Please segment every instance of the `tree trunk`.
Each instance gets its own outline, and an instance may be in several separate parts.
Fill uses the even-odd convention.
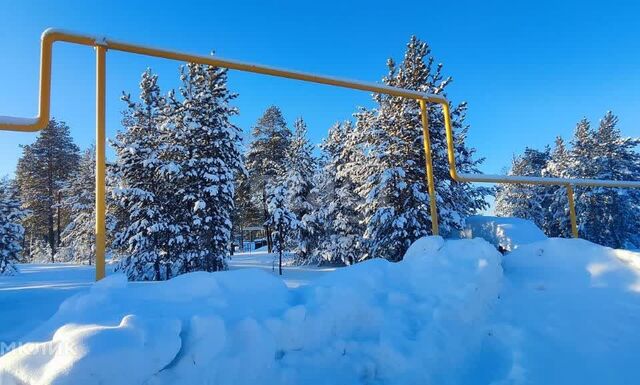
[[[55,202],[55,197],[53,175],[53,166],[51,156],[48,156],[47,182],[48,184],[47,188],[48,198],[47,202],[48,220],[48,240],[51,250],[52,254],[51,258],[51,262],[54,263],[54,256],[56,252],[56,246],[54,229],[53,208],[53,202]]]
[[[49,211],[48,220],[48,242],[50,246],[52,252],[51,257],[51,262],[53,263],[55,262],[54,258],[55,252],[55,236],[53,226],[53,222],[54,222],[52,209],[50,207]]]
[[[57,246],[60,247],[61,245],[61,193],[62,192],[58,191],[57,208]]]
[[[160,263],[159,258],[157,255],[154,262],[155,278],[156,279],[154,280],[159,281],[161,280],[160,267]]]
[[[33,231],[30,231],[29,234],[29,251],[28,249],[29,262],[30,262],[32,258],[33,242]]]
[[[265,228],[265,233],[267,242],[268,252],[268,253],[272,253],[273,249],[273,241],[272,239],[270,226],[265,224],[264,226]],[[269,218],[269,216],[267,204],[267,200],[266,191],[264,187],[263,189],[263,210],[264,222],[266,223]]]
[[[265,226],[265,233],[267,241],[268,253],[272,253],[273,251],[273,241],[271,229],[269,226]]]
[[[21,258],[21,262],[26,262],[25,258],[26,246],[26,234],[23,233],[22,242]]]
[[[278,237],[277,237],[279,256],[279,275],[282,275],[282,256],[283,252],[284,244],[283,225],[279,225],[277,229],[278,229]]]

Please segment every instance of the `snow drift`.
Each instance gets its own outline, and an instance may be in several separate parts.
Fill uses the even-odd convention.
[[[288,289],[280,279],[258,270],[189,274],[161,283],[135,284],[126,282],[123,276],[112,276],[94,285],[89,291],[67,300],[50,320],[27,339],[32,342],[17,348],[0,358],[0,384],[78,384],[82,383],[155,384],[193,383],[242,384],[323,384],[388,383],[415,384],[449,382],[457,368],[464,362],[471,347],[481,345],[484,321],[499,293],[501,278],[500,256],[493,246],[480,239],[448,241],[433,236],[414,243],[401,263],[373,260],[327,274],[306,287]]]

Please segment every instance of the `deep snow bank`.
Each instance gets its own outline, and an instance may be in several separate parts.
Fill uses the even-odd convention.
[[[480,239],[444,241],[437,236],[418,240],[406,254],[404,261],[395,264],[380,260],[373,260],[330,273],[307,286],[289,290],[281,280],[258,270],[187,274],[163,283],[128,284],[122,276],[112,276],[93,286],[89,291],[67,300],[52,318],[28,338],[31,342],[0,357],[0,384],[68,384],[103,383],[132,384],[214,383],[219,384],[397,384],[454,383],[461,367],[475,346],[479,346],[487,327],[484,323],[500,291],[502,272],[499,255],[493,246]]]
[[[480,351],[467,364],[467,377],[462,384],[640,384],[640,367],[637,362],[640,355],[640,254],[624,250],[616,250],[579,239],[553,239],[524,245],[503,257],[504,281],[503,289],[492,317],[492,326],[488,329]]]
[[[485,239],[496,247],[501,246],[507,251],[511,251],[522,245],[545,240],[547,239],[544,233],[531,221],[519,218],[505,217],[479,216],[471,216],[465,220],[465,228],[461,233],[461,237],[469,239],[479,237]]]

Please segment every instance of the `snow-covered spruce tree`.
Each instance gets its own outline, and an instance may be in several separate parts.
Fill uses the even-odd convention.
[[[282,275],[282,256],[286,249],[287,239],[291,232],[297,228],[299,222],[294,213],[287,208],[286,201],[286,197],[288,194],[285,187],[281,185],[267,186],[267,196],[268,218],[265,224],[269,226],[272,230],[274,250],[279,256],[279,274]]]
[[[422,144],[422,129],[419,104],[414,100],[384,95],[375,95],[376,109],[369,111],[363,110],[356,115],[358,121],[357,128],[365,131],[361,134],[367,146],[367,157],[359,171],[366,181],[359,190],[366,199],[361,208],[367,224],[365,235],[368,245],[367,258],[380,257],[399,261],[412,242],[430,232],[429,198],[425,181],[424,154]],[[430,134],[434,156],[433,161],[441,232],[446,235],[462,228],[465,218],[488,206],[483,197],[490,192],[485,188],[475,187],[470,184],[453,182],[449,175],[442,112],[434,107],[429,109]],[[383,78],[384,84],[425,92],[445,95],[445,89],[453,79],[443,77],[441,64],[435,65],[428,45],[413,36],[409,41],[402,63],[397,67],[392,59],[388,61],[388,74]],[[455,151],[458,170],[462,172],[480,172],[477,168],[481,161],[475,158],[474,150],[465,145],[468,127],[464,123],[466,104],[452,106],[452,122],[455,133]]]
[[[323,255],[323,245],[328,235],[328,227],[326,223],[327,206],[327,202],[331,202],[335,195],[333,192],[333,177],[324,170],[325,164],[324,155],[318,159],[319,169],[314,178],[314,186],[309,195],[309,201],[312,206],[312,211],[304,217],[304,225],[308,231],[307,245],[308,253],[304,259],[297,256],[296,264],[313,264],[318,265],[325,262]]]
[[[506,184],[498,187],[496,194],[496,214],[500,216],[515,217],[531,220],[540,228],[545,228],[545,219],[546,209],[549,205],[548,198],[548,192],[546,186],[522,184]],[[544,151],[540,151],[529,148],[525,149],[524,154],[514,157],[508,175],[537,177],[541,177],[544,170],[550,160],[550,150],[547,146]]]
[[[115,236],[129,223],[129,216],[125,209],[120,203],[116,194],[115,193],[116,189],[119,189],[120,183],[114,168],[115,164],[114,162],[107,160],[106,165],[106,207],[107,211],[106,224],[106,240],[108,248],[108,252],[113,254],[115,257],[119,257],[118,251],[113,248]]]
[[[359,184],[356,173],[363,155],[361,148],[356,140],[354,128],[351,122],[337,123],[330,129],[328,137],[321,144],[324,160],[316,189],[318,200],[315,216],[323,226],[321,232],[322,236],[316,260],[325,263],[349,265],[356,262],[362,257],[363,247],[363,241],[362,237],[365,230],[363,223],[363,214],[357,209],[362,203],[362,198],[356,191]]]
[[[546,186],[547,195],[546,202],[548,202],[548,207],[546,207],[543,229],[548,236],[555,237],[571,237],[571,228],[567,192],[566,187],[562,186]],[[568,164],[569,160],[569,152],[562,138],[558,136],[555,142],[555,146],[550,155],[550,159],[542,173],[542,177],[568,178],[569,174]]]
[[[587,178],[593,175],[593,165],[592,161],[593,155],[593,151],[595,147],[595,134],[589,121],[585,118],[584,118],[577,123],[571,143],[571,149],[568,158],[568,167],[567,171],[573,178]]]
[[[40,133],[34,144],[23,146],[23,154],[18,163],[16,173],[16,181],[23,207],[29,211],[29,215],[23,222],[26,231],[31,239],[46,239],[52,251],[52,263],[57,248],[60,244],[62,231],[68,222],[68,212],[60,205],[62,197],[61,190],[76,170],[79,160],[79,149],[73,142],[70,132],[70,128],[63,122],[52,119]]]
[[[174,167],[167,170],[165,177],[173,188],[173,202],[170,209],[171,216],[178,231],[171,231],[169,244],[181,244],[176,252],[179,258],[175,263],[173,274],[195,271],[218,271],[226,268],[226,261],[230,248],[235,189],[235,178],[238,173],[245,173],[241,151],[241,130],[230,122],[230,118],[239,112],[229,103],[237,96],[227,89],[227,69],[194,64],[189,64],[181,68],[182,85],[180,89],[181,101],[171,96],[171,116],[162,127],[162,139],[166,144],[162,149],[162,154]]]
[[[283,179],[287,193],[286,204],[291,212],[299,219],[299,226],[291,235],[289,241],[293,251],[301,261],[306,261],[312,252],[314,231],[312,212],[314,208],[310,200],[310,194],[314,186],[314,179],[317,169],[317,162],[313,155],[313,147],[307,137],[307,126],[300,117],[294,123],[294,132],[287,152],[286,169]]]
[[[315,264],[332,263],[336,262],[334,256],[325,252],[328,244],[328,240],[331,230],[328,220],[330,209],[335,206],[336,198],[335,184],[336,172],[336,168],[330,165],[334,152],[329,151],[338,145],[332,140],[338,136],[335,132],[341,128],[341,123],[337,123],[330,128],[328,136],[323,141],[320,145],[321,154],[318,160],[319,169],[314,180],[314,186],[310,192],[309,196],[313,209],[307,216],[305,225],[313,231],[312,241],[310,245],[310,252],[306,259],[299,259],[297,262],[304,264]]]
[[[21,203],[18,198],[16,189],[8,179],[0,179],[0,276],[5,275],[12,275],[19,272],[15,264],[20,261],[24,234],[24,229],[21,223],[22,219],[27,215],[26,211],[21,208]]]
[[[267,197],[267,186],[272,185],[281,180],[286,170],[287,151],[290,146],[292,133],[288,127],[280,109],[275,106],[271,106],[264,113],[252,130],[253,141],[250,143],[246,161],[246,165],[251,186],[252,203],[262,211],[263,223],[267,223],[268,216]],[[269,252],[272,252],[272,239],[270,226],[266,225],[266,232]]]
[[[128,94],[124,94],[122,98],[127,105],[122,123],[125,130],[118,133],[112,145],[116,154],[116,160],[111,169],[111,176],[117,183],[113,189],[114,204],[118,206],[117,211],[124,214],[119,223],[113,242],[113,247],[122,257],[117,270],[122,271],[132,280],[158,280],[171,278],[172,256],[169,252],[169,230],[172,225],[171,218],[167,217],[165,203],[174,197],[175,189],[160,176],[158,170],[163,167],[170,169],[160,156],[161,139],[158,133],[158,127],[167,118],[163,115],[166,104],[165,98],[161,96],[156,76],[149,69],[143,73],[140,85],[140,102],[134,102]]]

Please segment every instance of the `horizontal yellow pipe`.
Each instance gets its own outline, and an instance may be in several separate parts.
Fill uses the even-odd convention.
[[[564,178],[542,177],[531,177],[511,175],[498,175],[476,174],[469,174],[461,173],[457,175],[457,180],[463,182],[475,182],[494,183],[517,184],[546,185],[555,185],[557,186],[570,184],[574,186],[591,187],[626,188],[640,188],[640,182],[636,181],[601,180],[595,179]]]
[[[577,217],[575,207],[574,194],[572,186],[593,187],[626,188],[640,188],[640,182],[636,181],[599,180],[593,179],[563,178],[532,177],[522,176],[496,175],[457,173],[455,154],[455,146],[448,102],[444,101],[439,103],[443,109],[449,166],[450,175],[453,180],[460,182],[474,182],[500,184],[517,184],[548,185],[565,186],[567,190],[567,194],[572,237],[578,238]]]
[[[454,139],[450,115],[450,109],[448,103],[446,102],[438,102],[443,109],[449,166],[450,175],[453,180],[460,182],[468,182],[518,184],[547,185],[567,186],[568,185],[588,187],[634,188],[640,188],[640,181],[627,181],[609,180],[566,178],[533,177],[504,175],[470,174],[457,172],[455,156],[455,148]]]
[[[247,72],[275,76],[303,81],[371,92],[431,102],[446,103],[446,99],[442,96],[378,84],[338,78],[272,67],[268,66],[209,56],[184,53],[141,45],[134,44],[54,29],[48,29],[42,34],[41,45],[41,55],[39,105],[38,115],[34,118],[17,118],[0,116],[0,130],[21,131],[38,131],[47,125],[50,115],[50,102],[52,47],[55,42],[64,42],[89,46],[100,46],[108,49],[155,57],[227,68]]]

